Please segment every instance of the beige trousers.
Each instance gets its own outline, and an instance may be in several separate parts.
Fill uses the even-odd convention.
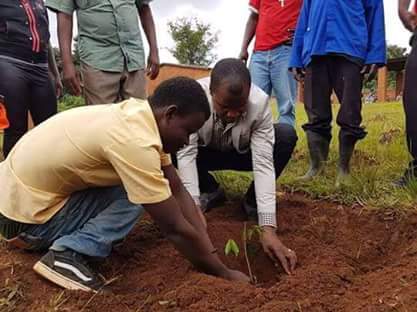
[[[99,70],[92,67],[85,63],[81,63],[81,73],[84,86],[83,93],[87,104],[102,104],[115,103],[131,97],[143,99],[146,99],[146,83],[145,72],[144,70],[140,70],[129,72],[126,69],[122,72],[111,72]]]

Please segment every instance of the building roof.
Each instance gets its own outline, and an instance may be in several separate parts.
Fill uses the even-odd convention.
[[[393,58],[388,60],[387,63],[387,67],[389,71],[401,71],[405,69],[405,65],[406,63],[407,57],[401,57],[399,58]]]
[[[212,68],[210,67],[194,65],[179,64],[169,63],[162,63],[161,62],[160,67],[166,66],[173,67],[183,68],[194,69],[207,70],[211,70]]]

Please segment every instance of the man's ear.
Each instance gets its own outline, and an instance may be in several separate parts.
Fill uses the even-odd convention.
[[[164,114],[167,121],[169,121],[173,119],[178,112],[178,109],[176,105],[170,105],[165,109],[165,113]]]

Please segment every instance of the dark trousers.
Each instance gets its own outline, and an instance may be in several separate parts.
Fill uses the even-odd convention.
[[[405,112],[406,132],[407,142],[409,151],[413,159],[410,165],[413,175],[417,175],[417,31],[416,31],[411,41],[412,49],[407,61],[406,65],[405,78],[404,90],[403,95],[403,103]]]
[[[197,164],[199,179],[200,190],[202,193],[207,192],[214,192],[220,185],[208,171],[225,170],[248,171],[253,171],[251,151],[242,155],[235,150],[227,152],[221,152],[208,147],[199,147],[197,159]],[[274,124],[275,136],[275,142],[273,150],[273,155],[276,179],[280,176],[283,170],[286,166],[296,145],[297,137],[296,133],[293,127],[288,124]],[[254,184],[253,181],[246,194],[246,199],[249,204],[256,206],[256,200]]]
[[[57,101],[54,89],[46,67],[45,68],[3,58],[0,58],[0,95],[3,95],[5,99],[5,105],[10,127],[4,131],[3,153],[6,158],[12,148],[16,143],[28,130],[28,111],[30,112],[34,123],[36,125],[53,115],[57,113]]]
[[[353,62],[342,56],[316,56],[306,69],[305,84],[305,107],[308,117],[308,123],[302,126],[305,131],[310,131],[315,132],[325,137],[330,141],[331,137],[331,124],[332,118],[331,99],[331,95],[334,90],[340,102],[341,106],[337,118],[337,123],[340,127],[339,138],[350,137],[357,139],[363,139],[367,134],[361,126],[362,119],[361,112],[362,105],[361,98],[363,81],[360,65]]]

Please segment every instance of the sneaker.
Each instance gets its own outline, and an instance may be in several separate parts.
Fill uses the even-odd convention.
[[[222,205],[226,200],[225,194],[223,189],[219,187],[215,192],[207,193],[202,193],[200,196],[200,203],[202,211],[205,212],[210,210],[215,207]]]
[[[40,275],[54,283],[64,288],[72,290],[79,290],[93,292],[98,292],[105,284],[103,279],[89,267],[86,261],[81,254],[71,250],[66,250],[61,252],[50,250],[34,265],[33,269]]]

